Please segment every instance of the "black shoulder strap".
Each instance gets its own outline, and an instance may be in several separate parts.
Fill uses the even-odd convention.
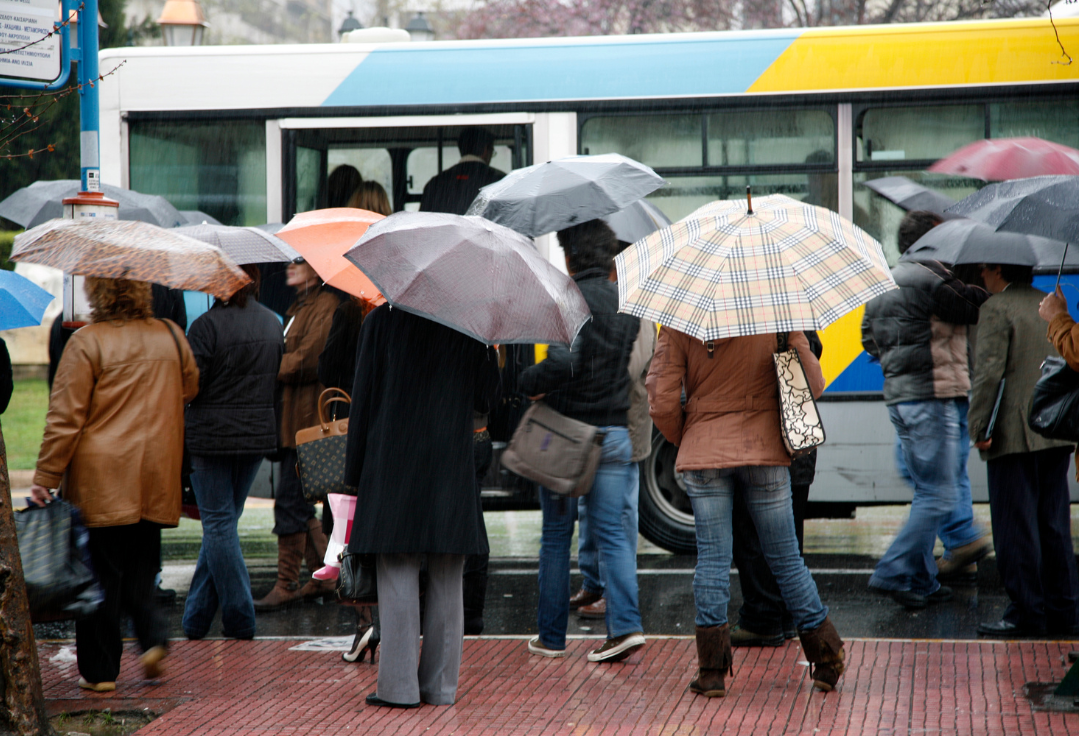
[[[786,352],[789,348],[789,333],[785,332],[777,333],[777,352],[780,353]]]

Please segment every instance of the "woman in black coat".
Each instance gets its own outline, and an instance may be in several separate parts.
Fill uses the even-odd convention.
[[[475,476],[473,453],[473,411],[488,412],[498,397],[500,382],[496,351],[463,334],[432,321],[383,304],[368,315],[362,327],[350,413],[345,484],[357,487],[358,502],[349,544],[350,553],[375,553],[382,632],[377,694],[368,695],[368,704],[414,707],[423,702],[449,705],[455,700],[463,641],[462,573],[465,555],[489,552]],[[428,563],[423,652],[420,656],[419,571],[424,555]]]

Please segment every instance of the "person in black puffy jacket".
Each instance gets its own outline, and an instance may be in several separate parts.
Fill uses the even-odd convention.
[[[253,266],[242,266],[253,281],[227,301],[217,300],[211,309],[194,322],[187,336],[200,371],[200,392],[185,411],[186,443],[191,455],[192,480],[203,527],[203,540],[181,625],[190,640],[205,637],[220,603],[224,636],[250,640],[255,634],[255,615],[249,577],[240,547],[237,526],[248,492],[265,455],[277,450],[277,425],[274,406],[276,380],[284,348],[282,325],[275,315],[257,301],[259,270]]]

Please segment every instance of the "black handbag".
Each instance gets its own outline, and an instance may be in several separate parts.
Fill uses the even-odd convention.
[[[16,532],[32,620],[36,622],[78,619],[93,614],[104,600],[104,593],[92,569],[88,545],[88,534],[75,507],[63,500],[54,500],[44,507],[32,506],[15,513]]]
[[[346,551],[341,555],[341,567],[335,592],[338,600],[342,604],[358,606],[377,605],[377,581],[374,554],[351,553]]]
[[[1033,431],[1048,439],[1079,442],[1079,373],[1069,367],[1063,358],[1054,356],[1045,359],[1041,366],[1042,376],[1035,385],[1028,417],[1028,424]]]

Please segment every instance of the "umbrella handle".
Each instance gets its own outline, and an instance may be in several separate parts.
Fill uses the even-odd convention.
[[[1056,284],[1054,288],[1054,293],[1059,288],[1061,276],[1069,246],[1069,243],[1066,242],[1059,269],[1057,275]]]
[[[746,185],[747,203],[747,214],[751,215],[754,214],[752,206],[752,200],[751,185]]]

